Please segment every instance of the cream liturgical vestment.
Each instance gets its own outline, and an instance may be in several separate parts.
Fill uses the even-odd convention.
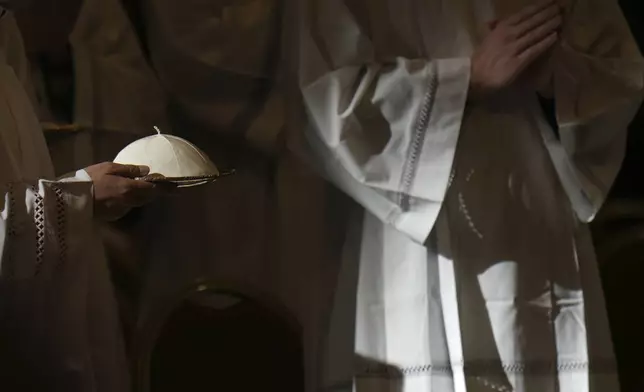
[[[644,64],[615,0],[565,0],[564,28],[551,58],[558,134],[548,125],[535,94],[516,87],[480,103],[467,100],[471,56],[489,22],[513,13],[529,2],[474,0],[304,0],[291,3],[297,10],[296,28],[290,32],[291,69],[303,107],[299,122],[292,124],[291,145],[364,208],[364,217],[356,220],[357,234],[345,244],[347,250],[324,343],[320,388],[330,391],[470,392],[474,391],[561,392],[619,391],[603,297],[590,237],[584,222],[591,220],[601,206],[622,162],[627,127],[641,100]]]
[[[49,390],[54,391],[127,391],[129,387],[126,365],[114,300],[102,247],[94,233],[92,184],[84,170],[63,180],[53,181],[53,170],[40,125],[26,91],[30,89],[22,41],[13,15],[3,10],[0,25],[0,184],[2,191],[0,230],[0,327],[1,354],[0,382],[7,391]]]

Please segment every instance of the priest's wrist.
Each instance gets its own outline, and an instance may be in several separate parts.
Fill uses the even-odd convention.
[[[480,60],[478,55],[476,54],[472,57],[471,64],[470,77],[467,100],[470,101],[477,101],[487,97],[495,93],[499,89],[492,86],[488,81],[489,78],[486,74],[484,65],[479,64]]]

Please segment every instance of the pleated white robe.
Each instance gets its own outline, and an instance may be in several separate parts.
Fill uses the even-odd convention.
[[[0,371],[0,384],[4,390],[41,390],[70,392],[127,391],[129,387],[126,363],[113,295],[102,247],[94,232],[92,184],[86,172],[81,171],[63,180],[53,180],[53,170],[41,128],[26,90],[30,90],[27,64],[20,34],[12,14],[7,12],[0,20],[0,179],[2,199],[0,207],[0,336],[3,365]]]
[[[342,269],[327,330],[322,339],[317,389],[331,391],[470,392],[474,391],[561,392],[619,391],[604,302],[590,237],[584,222],[591,220],[601,206],[621,165],[626,141],[626,128],[641,101],[644,64],[615,0],[579,0],[566,2],[564,29],[552,57],[559,139],[546,121],[535,94],[516,88],[476,103],[468,101],[470,57],[488,22],[518,9],[524,2],[412,0],[292,0],[290,20],[297,20],[289,34],[290,72],[296,85],[289,126],[291,147],[325,174],[327,178],[365,208],[363,216],[354,217],[354,231],[348,233]]]

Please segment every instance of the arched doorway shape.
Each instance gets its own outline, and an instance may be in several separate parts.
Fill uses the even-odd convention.
[[[180,291],[164,304],[136,331],[133,370],[134,392],[163,392],[193,390],[207,390],[210,385],[213,389],[230,391],[265,390],[277,390],[285,392],[298,392],[303,390],[301,327],[294,317],[278,302],[263,293],[250,293],[246,290],[212,281],[200,281]]]

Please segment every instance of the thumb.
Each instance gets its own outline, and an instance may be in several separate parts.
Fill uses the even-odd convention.
[[[117,164],[113,163],[110,168],[107,174],[116,175],[129,178],[133,178],[142,177],[148,175],[150,171],[149,167],[141,165],[125,165]]]

